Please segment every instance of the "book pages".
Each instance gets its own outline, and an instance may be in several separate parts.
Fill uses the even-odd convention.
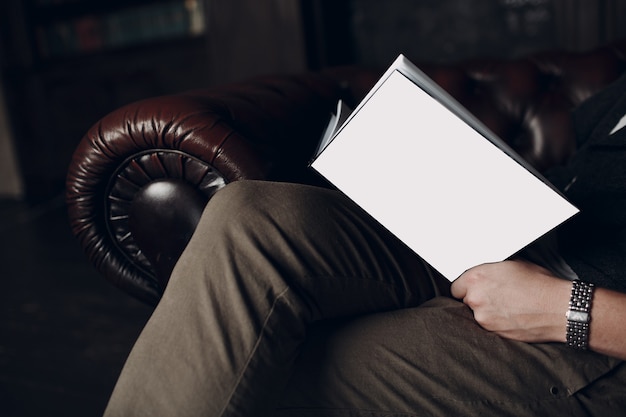
[[[312,163],[312,167],[358,204],[438,271],[452,281],[468,269],[479,264],[505,260],[579,211],[548,184],[511,157],[510,150],[503,150],[400,72],[389,71],[338,131],[333,139]]]

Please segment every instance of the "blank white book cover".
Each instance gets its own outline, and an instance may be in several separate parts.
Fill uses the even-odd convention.
[[[479,264],[502,261],[514,254],[579,211],[550,187],[452,113],[399,72],[395,70],[340,131],[335,138],[313,162],[312,167],[358,204],[438,271],[452,281],[468,269]]]

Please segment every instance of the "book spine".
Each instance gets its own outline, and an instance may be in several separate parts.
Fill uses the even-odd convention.
[[[38,27],[35,34],[40,55],[45,58],[65,56],[80,53],[85,53],[108,49],[120,48],[153,42],[199,35],[204,31],[203,18],[200,3],[196,1],[177,1],[175,2],[164,2],[129,8],[110,13],[97,16],[90,15],[67,21],[60,21]],[[46,2],[58,0],[40,0]]]

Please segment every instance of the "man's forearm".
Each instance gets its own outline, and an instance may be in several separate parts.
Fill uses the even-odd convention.
[[[551,275],[547,270],[524,261],[506,261],[501,263],[487,264],[473,268],[465,273],[452,284],[451,290],[454,297],[461,299],[474,311],[474,317],[481,326],[506,338],[529,342],[566,342],[566,330],[567,324],[566,313],[572,287],[572,282]],[[626,294],[597,287],[591,305],[589,331],[589,348],[597,352],[626,360]]]

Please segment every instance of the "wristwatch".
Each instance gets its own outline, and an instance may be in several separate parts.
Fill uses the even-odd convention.
[[[566,314],[567,322],[566,337],[567,341],[567,345],[575,349],[584,350],[588,349],[589,331],[589,324],[591,319],[590,312],[594,289],[594,284],[584,282],[576,278],[573,282],[571,295],[569,305],[569,309]]]

